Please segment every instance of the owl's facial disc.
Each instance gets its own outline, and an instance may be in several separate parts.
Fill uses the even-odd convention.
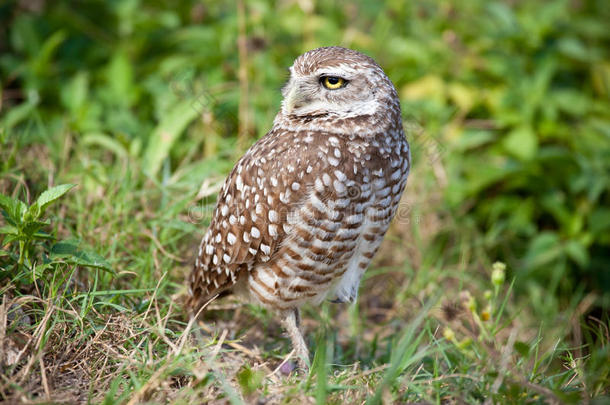
[[[329,68],[321,68],[308,74],[301,74],[291,69],[291,77],[283,91],[284,98],[282,104],[282,110],[285,115],[306,116],[337,115],[346,118],[375,114],[379,105],[376,97],[377,91],[371,91],[370,84],[366,78],[366,72],[362,72],[345,65]]]

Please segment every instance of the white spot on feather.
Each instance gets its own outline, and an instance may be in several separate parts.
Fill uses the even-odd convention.
[[[268,217],[269,221],[273,222],[277,222],[278,220],[278,213],[274,210],[270,210],[268,214]]]
[[[342,193],[344,193],[346,189],[345,184],[339,181],[335,180],[333,183],[333,185],[336,191],[341,194]]]
[[[328,156],[330,157],[327,158],[330,165],[334,166],[338,166],[339,162],[339,160],[333,157]]]
[[[261,251],[266,255],[269,255],[270,253],[270,246],[263,244],[261,244],[260,247]]]

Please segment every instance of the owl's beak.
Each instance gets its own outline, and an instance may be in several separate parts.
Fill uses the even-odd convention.
[[[286,114],[290,114],[296,109],[301,107],[306,100],[306,97],[301,90],[299,85],[297,83],[293,83],[293,84],[290,88],[288,93],[285,97],[283,103],[283,108]]]

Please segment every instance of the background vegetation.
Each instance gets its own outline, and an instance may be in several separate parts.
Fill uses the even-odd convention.
[[[415,402],[430,403],[604,403],[609,400],[610,208],[610,11],[605,1],[374,1],[358,3],[305,0],[226,2],[8,0],[0,5],[0,401],[185,402],[197,401],[295,403]],[[306,308],[304,325],[316,355],[310,375],[285,375],[289,343],[272,313],[223,300],[212,303],[201,325],[188,325],[181,303],[196,244],[205,230],[218,186],[242,152],[268,129],[280,104],[280,90],[293,59],[306,50],[325,45],[344,45],[374,56],[398,88],[415,164],[399,215],[366,279],[357,305]]]

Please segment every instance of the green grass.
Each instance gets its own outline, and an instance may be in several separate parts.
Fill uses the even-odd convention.
[[[8,1],[0,7],[0,327],[0,401],[137,403],[142,402],[303,403],[606,403],[610,396],[610,272],[610,165],[610,36],[605,23],[610,17],[603,1],[512,2],[470,0],[451,5],[443,2],[365,2],[359,6],[335,2],[313,2],[313,9],[290,2],[247,2],[243,20],[232,3],[92,2],[74,9],[69,2],[42,3],[40,10]],[[372,267],[366,273],[358,302],[352,306],[329,304],[304,308],[303,323],[314,361],[308,375],[284,375],[281,366],[291,349],[274,314],[227,298],[213,302],[197,324],[189,324],[182,304],[195,249],[208,224],[219,185],[243,151],[271,126],[288,66],[297,55],[312,47],[338,44],[362,50],[379,60],[399,90],[415,163],[401,208]],[[240,60],[236,45],[239,32],[246,32],[246,56]]]

